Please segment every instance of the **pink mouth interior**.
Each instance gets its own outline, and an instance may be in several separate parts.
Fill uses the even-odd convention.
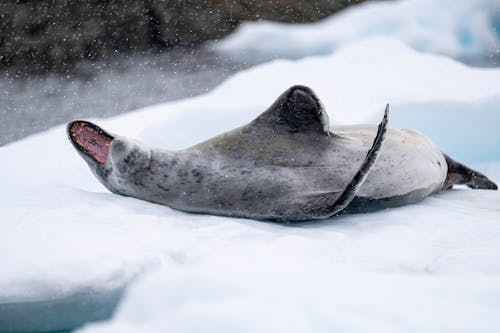
[[[113,138],[101,130],[96,125],[95,127],[85,122],[74,122],[69,129],[72,140],[73,139],[84,152],[103,165],[106,161]]]

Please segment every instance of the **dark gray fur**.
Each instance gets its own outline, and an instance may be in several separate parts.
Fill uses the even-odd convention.
[[[100,164],[83,152],[79,151],[99,180],[112,192],[170,206],[183,211],[279,221],[290,220],[307,220],[327,218],[340,212],[362,212],[414,203],[445,187],[451,187],[447,158],[427,139],[415,131],[386,129],[387,111],[381,126],[347,126],[330,129],[327,114],[315,94],[305,86],[294,86],[285,91],[271,107],[250,123],[181,151],[169,151],[150,148],[138,142],[118,136],[114,138],[106,164]]]

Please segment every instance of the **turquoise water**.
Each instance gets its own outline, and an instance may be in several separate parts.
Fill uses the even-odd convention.
[[[427,136],[441,149],[449,155],[461,161],[469,163],[480,163],[500,160],[500,95],[480,103],[463,103],[444,101],[436,102],[429,104],[393,105],[391,115],[390,126],[397,128],[410,128],[418,130]]]

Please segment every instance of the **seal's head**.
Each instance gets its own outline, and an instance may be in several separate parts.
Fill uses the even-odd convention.
[[[77,120],[68,124],[67,129],[70,141],[83,158],[92,166],[103,166],[106,162],[108,158],[111,144],[115,137],[94,124],[86,121]]]
[[[131,195],[128,184],[132,178],[149,166],[151,155],[150,149],[146,146],[138,142],[126,138],[113,135],[94,124],[86,121],[77,120],[68,124],[67,129],[69,138],[74,147],[87,163],[92,171],[96,176],[107,188],[113,192],[127,195]]]

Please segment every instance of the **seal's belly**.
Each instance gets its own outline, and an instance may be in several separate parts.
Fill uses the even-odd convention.
[[[240,165],[216,169],[204,170],[204,178],[194,183],[187,180],[182,190],[182,196],[169,201],[168,205],[178,209],[194,212],[200,212],[236,216],[259,218],[265,219],[279,214],[275,213],[281,210],[284,204],[300,194],[306,189],[300,179],[295,177],[294,173],[286,168],[277,167],[261,168],[254,168]]]
[[[414,198],[427,195],[441,189],[447,174],[447,165],[444,157],[440,150],[429,140],[418,132],[411,130],[402,130],[390,129],[377,161],[357,195],[363,198],[380,199],[407,195]],[[375,134],[375,128],[371,126],[353,126],[345,129],[342,133],[358,143],[361,143],[364,149],[357,154],[352,164],[360,165],[364,155],[370,146],[370,142]],[[416,193],[422,193],[417,197]]]
[[[304,205],[308,205],[312,202],[333,202],[351,180],[366,156],[376,131],[375,127],[353,128],[349,126],[349,130],[338,131],[346,140],[336,140],[330,147],[319,147],[319,151],[328,151],[327,154],[316,155],[314,145],[307,151],[295,151],[294,161],[269,160],[273,162],[268,164],[250,159],[219,156],[212,157],[197,151],[185,154],[176,166],[177,171],[174,183],[168,186],[171,192],[180,194],[175,197],[162,197],[162,192],[156,193],[150,200],[168,205],[186,211],[267,219],[275,216],[292,215]],[[445,178],[447,169],[443,155],[431,142],[421,135],[412,131],[389,130],[378,159],[347,211],[352,212],[360,212],[401,205],[416,202],[441,188]]]

